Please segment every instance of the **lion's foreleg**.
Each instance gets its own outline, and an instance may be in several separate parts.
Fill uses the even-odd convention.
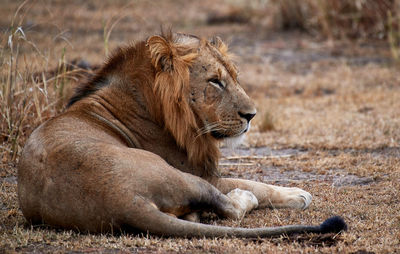
[[[305,209],[310,205],[312,198],[311,194],[303,190],[298,188],[286,187],[275,186],[253,181],[241,179],[227,178],[220,178],[212,181],[212,183],[223,193],[227,193],[231,191],[236,188],[247,190],[253,193],[257,198],[259,203],[258,207],[262,208],[266,207],[275,208],[290,208]]]

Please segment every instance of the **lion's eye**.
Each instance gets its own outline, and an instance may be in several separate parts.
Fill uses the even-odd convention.
[[[222,81],[218,79],[212,78],[214,79],[209,79],[208,82],[213,85],[221,89],[224,89],[225,87],[225,83]]]

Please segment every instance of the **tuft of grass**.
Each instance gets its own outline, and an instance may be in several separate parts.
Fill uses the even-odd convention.
[[[396,17],[400,13],[398,1],[388,0],[374,1],[376,0],[327,0],[323,1],[317,0],[293,1],[289,0],[283,0],[273,3],[277,6],[277,10],[274,14],[274,25],[279,28],[286,29],[296,28],[311,32],[316,32],[330,39],[337,38],[387,38],[389,30],[387,22],[389,12]],[[399,25],[398,20],[395,26]]]
[[[121,15],[120,11],[119,13],[118,11],[118,15],[116,15],[106,20],[103,19],[102,21],[103,31],[103,40],[105,56],[107,57],[109,54],[109,40],[112,32],[119,22],[127,16],[126,14]],[[129,7],[130,3],[129,3],[124,6],[124,8],[125,8]]]
[[[259,125],[259,131],[261,132],[265,132],[275,130],[275,123],[274,118],[270,112],[267,112],[262,115],[262,120],[260,124]]]
[[[396,61],[399,61],[400,59],[400,17],[398,14],[397,16],[392,14],[392,11],[388,11],[388,41],[389,43],[392,56]]]

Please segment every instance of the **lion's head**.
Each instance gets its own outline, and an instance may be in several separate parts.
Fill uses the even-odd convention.
[[[218,156],[217,141],[225,138],[238,137],[247,132],[250,126],[250,121],[256,114],[255,107],[238,82],[238,72],[232,61],[225,44],[217,37],[210,40],[200,39],[194,36],[179,34],[170,34],[166,36],[154,36],[149,38],[147,42],[156,72],[154,91],[161,101],[160,107],[166,128],[171,131],[180,146],[186,149],[190,160],[196,164],[206,164],[205,167],[214,167]]]
[[[217,139],[237,137],[247,132],[250,126],[250,120],[256,115],[256,110],[252,102],[239,84],[237,77],[237,70],[229,58],[226,51],[226,47],[218,37],[209,42],[203,43],[199,49],[199,55],[190,68],[191,72],[190,77],[190,105],[193,111],[200,120],[201,124],[201,133],[210,133],[213,137]]]

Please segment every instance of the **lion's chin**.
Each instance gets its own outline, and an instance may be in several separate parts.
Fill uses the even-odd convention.
[[[246,130],[245,132],[244,130],[241,134],[233,136],[230,136],[216,132],[211,132],[212,136],[217,139],[223,141],[226,147],[233,148],[235,148],[241,144],[244,139]]]
[[[235,148],[241,144],[242,144],[244,139],[245,139],[245,134],[250,128],[250,123],[249,123],[246,128],[239,133],[233,136],[232,136],[217,132],[218,131],[212,131],[211,134],[214,138],[219,140],[223,140],[225,145],[230,148]]]
[[[237,147],[242,144],[245,138],[245,136],[246,135],[242,134],[241,135],[233,137],[225,138],[224,141],[224,145],[229,148],[233,149]]]

